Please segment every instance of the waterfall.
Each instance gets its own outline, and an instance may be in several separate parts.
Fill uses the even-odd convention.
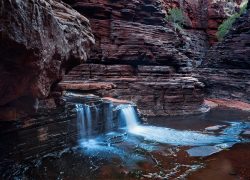
[[[142,137],[147,140],[152,141],[174,145],[189,146],[217,145],[222,144],[228,146],[231,144],[236,143],[240,141],[239,135],[244,129],[249,127],[249,124],[244,123],[240,122],[229,123],[229,126],[222,131],[218,136],[210,134],[206,134],[201,132],[191,131],[184,131],[163,127],[152,126],[140,124],[138,115],[134,106],[126,104],[119,105],[114,108],[112,103],[106,106],[104,115],[103,110],[101,111],[95,106],[91,107],[87,105],[78,104],[76,105],[77,115],[77,121],[79,137],[80,140],[90,140],[96,132],[94,131],[99,124],[99,122],[103,122],[100,128],[106,130],[100,133],[106,132],[107,133],[113,130],[113,110],[119,113],[119,121],[121,121],[125,124],[127,131],[131,134]]]
[[[126,123],[126,127],[127,127],[129,131],[131,131],[139,125],[138,121],[138,117],[134,107],[130,105],[123,105],[119,107],[121,111],[121,113],[120,118]]]
[[[94,134],[95,135],[112,130],[113,124],[113,103],[108,103],[105,109],[104,106],[98,106],[96,105],[90,106],[86,104],[76,104],[77,118],[77,124],[79,139],[87,139],[92,138]],[[105,112],[104,114],[102,109],[99,108],[104,108]],[[103,124],[101,123],[104,122]]]
[[[87,126],[88,132],[88,136],[91,136],[92,128],[92,115],[91,114],[90,107],[86,105],[84,106],[85,108],[86,117],[87,121],[87,124],[88,128]]]
[[[76,104],[77,117],[77,121],[78,137],[79,135],[78,139],[82,139],[86,136],[86,132],[85,117],[84,108],[82,104]]]
[[[92,123],[92,128],[93,130],[95,126],[96,128],[96,126],[100,120],[101,115],[100,117],[100,111],[99,107],[95,106],[94,108],[95,112],[95,124]]]
[[[163,127],[152,126],[144,125],[139,124],[139,119],[135,110],[133,106],[128,105],[124,105],[119,107],[121,112],[120,117],[126,124],[129,133],[139,136],[145,137],[144,139],[157,142],[175,145],[190,146],[196,146],[213,145],[225,143],[230,144],[235,143],[240,141],[239,136],[243,129],[247,127],[244,123],[239,122],[235,123],[228,123],[231,125],[223,131],[219,136],[204,134],[200,132],[190,131],[184,131]]]
[[[113,127],[113,104],[111,103],[109,103],[107,109],[106,115],[105,130],[108,131],[112,129]]]
[[[91,136],[92,134],[92,117],[90,107],[91,106],[79,104],[76,104],[77,117],[77,121],[78,135],[80,140]]]

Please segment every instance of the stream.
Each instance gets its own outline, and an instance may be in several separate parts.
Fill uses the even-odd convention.
[[[43,123],[43,129],[39,128],[39,124],[33,123],[37,120],[30,121],[32,125],[19,125],[20,127],[12,131],[4,131],[1,135],[1,149],[0,174],[5,179],[24,179],[30,177],[37,179],[136,179],[140,178],[149,179],[168,179],[185,178],[190,174],[206,166],[204,159],[212,155],[223,151],[227,151],[236,144],[248,144],[250,139],[248,135],[242,135],[250,129],[250,113],[229,109],[214,109],[207,113],[198,115],[166,117],[148,117],[146,121],[142,121],[139,116],[135,105],[127,104],[123,104],[115,105],[111,103],[101,104],[89,103],[83,104],[75,103],[71,107],[71,111],[75,116],[70,115],[64,111],[58,113],[66,120],[56,123],[51,120],[46,127]],[[57,113],[51,113],[44,118],[47,122],[54,117]],[[29,136],[33,133],[38,134],[38,142],[32,142],[36,137]],[[69,136],[77,141],[74,143],[69,140]],[[41,118],[41,114],[35,118]],[[17,138],[18,133],[22,137]],[[8,143],[11,138],[12,143]],[[71,129],[75,128],[75,132]],[[72,130],[71,134],[68,132]]]

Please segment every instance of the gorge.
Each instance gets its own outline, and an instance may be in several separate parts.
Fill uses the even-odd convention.
[[[250,9],[248,1],[236,0],[228,1],[218,0],[48,0],[0,0],[0,118],[1,138],[0,175],[3,179],[24,178],[45,179],[141,179],[174,179],[178,178],[197,179],[205,170],[205,175],[219,179],[250,178],[249,159],[250,100]],[[232,154],[236,148],[238,152],[244,153],[245,159],[239,156],[238,164],[233,160],[229,162],[230,168],[218,176],[206,173],[210,158],[218,158],[224,153]],[[241,11],[241,13],[223,39],[218,40],[217,35],[222,23]],[[238,157],[237,153],[228,159]]]

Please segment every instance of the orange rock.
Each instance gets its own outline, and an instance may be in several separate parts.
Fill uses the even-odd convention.
[[[212,99],[208,99],[204,102],[208,105],[212,105],[216,106],[214,105],[225,107],[237,109],[245,111],[250,111],[250,104],[248,103],[243,102],[241,101],[226,99],[222,99],[210,98]]]
[[[86,82],[74,83],[70,83],[62,82],[64,83],[59,83],[59,85],[62,89],[67,90],[98,90],[102,89],[109,90],[114,88],[116,86],[112,83],[104,82],[96,82],[90,83]]]
[[[131,104],[132,102],[125,100],[116,99],[111,97],[105,97],[101,99],[106,100],[113,102],[114,103],[127,104]]]

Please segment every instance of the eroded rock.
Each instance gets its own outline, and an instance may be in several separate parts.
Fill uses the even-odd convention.
[[[89,24],[89,21],[84,17],[67,5],[59,1],[45,0],[32,1],[6,0],[2,0],[0,3],[0,55],[1,59],[0,66],[0,106],[8,105],[14,107],[22,108],[22,104],[30,105],[27,109],[33,106],[36,98],[44,98],[48,96],[52,85],[57,82],[68,68],[73,65],[81,62],[86,61],[88,52],[94,41]],[[30,103],[26,100],[30,98]]]
[[[89,64],[82,64],[72,69],[69,74],[65,76],[63,80],[59,85],[62,90],[75,90],[75,84],[78,85],[93,84],[102,82],[104,84],[112,82],[114,85],[112,89],[104,88],[100,89],[77,89],[85,93],[91,90],[93,93],[103,97],[107,96],[127,100],[136,103],[142,114],[150,116],[155,115],[172,115],[185,114],[200,113],[204,111],[203,104],[203,90],[204,86],[197,79],[190,76],[190,74],[186,75],[176,73],[173,67],[165,66],[145,66],[141,65],[137,66],[125,65],[111,65]]]
[[[198,79],[205,83],[207,88],[207,91],[210,97],[221,98],[228,98],[232,99],[239,100],[249,103],[250,101],[250,36],[250,10],[247,10],[241,17],[237,19],[229,33],[225,36],[224,40],[220,42],[210,49],[207,54],[207,57],[203,64],[203,68],[199,68],[198,71],[199,75]]]

